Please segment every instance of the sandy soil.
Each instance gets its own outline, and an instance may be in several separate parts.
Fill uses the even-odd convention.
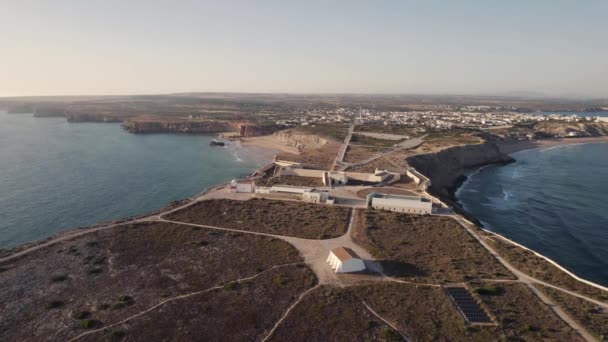
[[[267,149],[295,154],[299,154],[300,153],[297,148],[293,146],[289,146],[285,144],[277,137],[273,135],[268,135],[266,136],[252,137],[246,138],[242,138],[241,142],[243,146],[254,146]]]
[[[608,136],[603,136],[599,137],[570,138],[549,139],[530,141],[512,141],[500,143],[499,147],[502,153],[511,154],[520,151],[529,149],[546,148],[562,145],[575,144],[591,143],[600,142],[608,142]]]

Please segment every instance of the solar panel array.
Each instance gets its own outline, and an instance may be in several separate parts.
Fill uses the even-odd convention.
[[[464,287],[447,287],[446,290],[450,296],[454,301],[467,320],[472,323],[492,323],[492,322],[486,313],[479,305],[472,296],[468,290]]]

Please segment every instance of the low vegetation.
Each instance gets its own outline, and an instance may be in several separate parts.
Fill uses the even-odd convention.
[[[471,236],[451,218],[424,215],[412,215],[381,211],[368,210],[365,215],[364,232],[355,235],[356,240],[363,245],[368,247],[374,256],[381,261],[384,271],[388,275],[401,278],[406,278],[413,281],[441,283],[469,281],[473,279],[494,278],[513,279],[514,277]]]
[[[546,294],[559,304],[562,308],[582,325],[600,341],[608,341],[608,310],[588,301],[549,287],[539,285],[539,288]]]
[[[389,148],[406,140],[406,139],[397,140],[381,139],[368,136],[360,134],[353,134],[351,138],[350,142],[357,145],[362,145],[376,147],[385,148]]]
[[[315,134],[323,137],[330,138],[340,141],[343,141],[346,137],[348,133],[349,126],[344,124],[320,123],[322,124],[314,124],[307,126],[298,126],[296,129],[297,131],[309,134]]]
[[[483,303],[496,318],[499,324],[498,333],[502,340],[527,340],[550,341],[584,341],[580,336],[544,304],[522,283],[502,283],[501,288],[501,293],[482,294],[478,293]],[[481,283],[477,285],[484,288],[490,285]]]
[[[180,211],[171,214],[166,218],[177,221],[251,231],[313,239],[338,237],[345,234],[349,222],[350,214],[349,208],[320,205],[291,201],[281,201],[262,199],[254,199],[243,201],[221,199],[204,201]]]
[[[190,340],[193,336],[202,341],[250,341],[261,340],[300,294],[316,284],[316,278],[310,269],[303,265],[292,265],[271,270],[249,281],[228,283],[222,288],[175,301],[151,312],[144,317],[130,321],[128,327],[122,328],[130,336],[137,336],[137,340],[146,341],[177,340]],[[278,276],[282,282],[275,281]]]
[[[575,279],[544,259],[531,252],[514,245],[506,241],[499,237],[493,237],[487,240],[507,261],[521,271],[535,278],[545,281],[554,285],[563,287],[567,289],[608,303],[608,292],[586,284]]]
[[[309,167],[326,170],[331,167],[342,144],[342,141],[332,140],[328,140],[326,144],[316,149],[307,150],[299,154],[287,153],[280,153],[277,155],[278,159],[287,160],[297,162]]]
[[[273,334],[271,341],[387,341],[394,341],[394,337],[399,335],[383,322],[366,309],[361,300],[348,289],[326,286],[322,286],[310,292],[291,312]]]
[[[106,326],[148,309],[162,300],[228,283],[266,271],[274,266],[303,262],[298,251],[286,242],[263,236],[227,232],[166,223],[125,224],[124,225],[88,234],[39,249],[20,258],[0,265],[9,269],[0,276],[0,341],[41,340],[64,341],[80,334],[83,330]],[[279,268],[268,272],[269,279],[264,285],[268,292],[278,291],[278,302],[288,303],[294,300],[297,292],[311,286],[316,280],[311,271],[294,265]],[[208,310],[207,315],[216,317],[217,323],[224,318],[224,313],[229,312],[224,323],[217,325],[227,331],[241,311],[254,312],[266,304],[241,300],[239,304],[219,310],[219,304]],[[177,311],[169,312],[159,308],[160,318],[150,322],[173,324],[189,321]],[[99,259],[105,260],[104,272],[90,277],[83,269],[83,265]],[[58,275],[70,275],[65,281],[50,282],[49,269],[56,270]],[[257,297],[260,290],[247,287],[233,291],[222,291],[228,293],[246,291],[248,297]],[[275,303],[274,297],[261,296],[259,301]],[[199,312],[206,305],[204,301],[191,306]],[[285,273],[285,278],[275,279],[270,274]],[[282,306],[274,313],[273,319],[281,314]],[[131,336],[138,336],[140,331],[133,331]],[[214,327],[201,324],[200,329]],[[81,253],[66,253],[71,249]],[[141,319],[147,322],[147,315]],[[101,339],[103,332],[95,339]],[[267,314],[263,309],[260,314]]]
[[[320,187],[324,186],[324,185],[320,177],[319,178],[311,177],[305,177],[289,175],[284,176],[272,177],[265,179],[263,179],[261,184],[256,183],[257,185],[270,187],[276,185],[289,185],[293,186],[314,187]]]

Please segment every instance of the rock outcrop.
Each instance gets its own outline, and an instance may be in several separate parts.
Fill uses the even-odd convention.
[[[145,133],[176,133],[199,134],[206,134],[232,132],[237,132],[243,137],[250,137],[271,134],[285,127],[274,125],[267,125],[255,124],[248,122],[200,119],[160,117],[136,117],[125,120],[122,125],[123,128],[132,133],[140,134]]]
[[[497,145],[493,142],[487,141],[481,144],[457,146],[453,147],[434,153],[417,155],[407,158],[408,164],[426,176],[431,179],[431,186],[429,190],[444,201],[455,202],[454,192],[461,183],[466,179],[465,173],[468,169],[493,164],[507,164],[513,162],[514,159],[500,151]]]
[[[307,150],[316,149],[326,144],[327,140],[320,137],[316,135],[306,134],[300,134],[295,132],[291,130],[284,130],[273,134],[278,138],[278,140],[285,145],[297,148],[300,153]]]

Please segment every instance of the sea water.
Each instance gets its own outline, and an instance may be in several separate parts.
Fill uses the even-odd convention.
[[[7,114],[0,111],[0,248],[7,248],[26,242],[42,239],[67,229],[149,212],[162,207],[172,201],[189,197],[201,192],[207,187],[249,174],[262,162],[258,153],[230,144],[226,147],[209,147],[212,135],[184,135],[166,134],[136,135],[128,133],[115,123],[69,123],[63,118],[36,118],[29,114]]]
[[[591,143],[575,145],[565,145],[543,149],[521,151],[512,155],[518,161],[506,166],[490,166],[473,173],[458,191],[457,196],[465,209],[481,221],[486,228],[501,234],[552,259],[582,278],[608,286],[608,143]]]

